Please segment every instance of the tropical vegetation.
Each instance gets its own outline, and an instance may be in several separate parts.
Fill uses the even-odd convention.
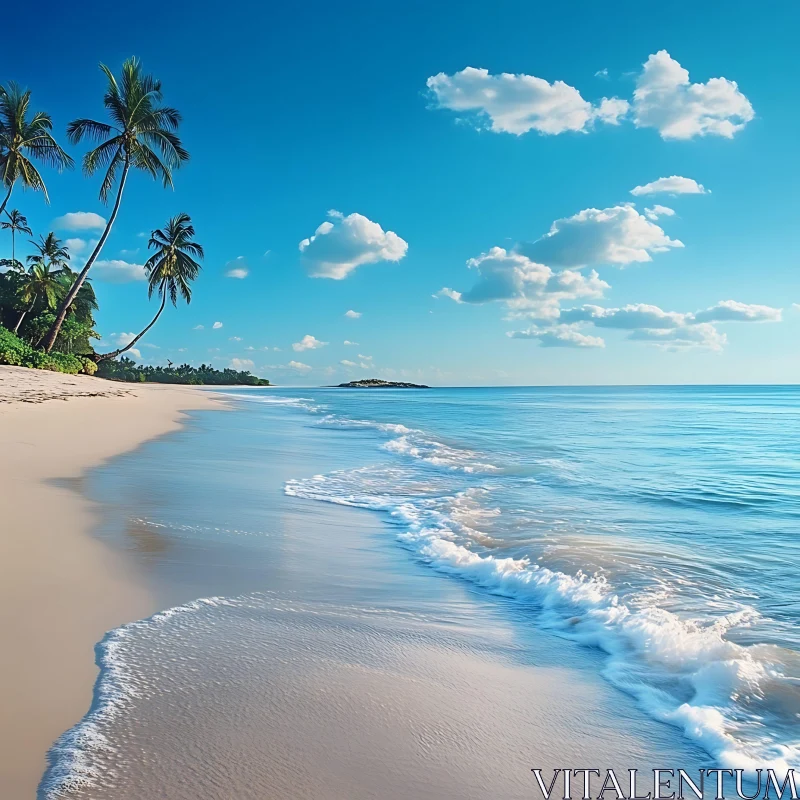
[[[205,363],[196,368],[186,364],[176,367],[148,366],[140,367],[132,360],[123,356],[119,361],[102,361],[98,366],[98,376],[110,379],[131,382],[147,382],[198,385],[233,385],[266,386],[271,384],[268,380],[259,378],[246,371],[239,371],[231,369],[217,370]]]
[[[107,241],[119,213],[128,176],[138,171],[172,188],[174,172],[190,158],[178,135],[182,115],[175,109],[163,104],[161,81],[146,73],[137,58],[126,59],[118,76],[103,63],[105,120],[78,118],[67,124],[66,137],[72,146],[88,141],[94,146],[82,156],[83,175],[88,179],[100,174],[99,199],[105,204],[114,201],[102,232],[85,260],[79,259],[52,231],[36,236],[20,208],[8,207],[15,187],[41,193],[48,204],[51,199],[40,170],[42,166],[58,171],[73,168],[74,160],[57,141],[50,115],[33,109],[30,91],[10,81],[0,86],[0,234],[10,234],[11,259],[0,259],[0,363],[76,373],[98,374],[116,380],[174,383],[268,385],[248,372],[188,366],[141,367],[128,357],[118,358],[132,349],[155,325],[168,304],[191,303],[193,284],[199,277],[204,253],[189,215],[181,212],[150,234],[148,247],[152,252],[144,266],[149,298],[160,301],[155,315],[137,335],[124,337],[117,349],[97,353],[94,345],[101,338],[95,327],[94,315],[99,306],[90,273]],[[17,256],[20,236],[26,236],[30,253],[23,259]]]

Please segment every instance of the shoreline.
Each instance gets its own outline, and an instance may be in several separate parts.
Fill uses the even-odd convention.
[[[13,687],[0,711],[0,746],[4,754],[0,778],[8,800],[33,797],[46,765],[46,753],[56,738],[82,718],[90,704],[96,676],[95,645],[109,629],[156,612],[158,606],[136,564],[90,535],[98,517],[98,506],[77,492],[85,472],[146,442],[181,428],[188,410],[220,408],[220,401],[204,391],[182,386],[127,385],[85,376],[71,376],[17,367],[0,367],[0,437],[4,455],[0,472],[0,516],[5,522],[0,548],[0,628],[3,638],[0,678],[6,687]]]

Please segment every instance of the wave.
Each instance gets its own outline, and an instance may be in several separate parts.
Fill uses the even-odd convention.
[[[491,473],[500,472],[501,468],[491,463],[481,460],[481,456],[474,451],[449,445],[433,437],[421,430],[394,423],[384,423],[367,420],[357,420],[329,413],[318,422],[322,425],[332,427],[360,429],[367,428],[395,436],[383,445],[383,449],[394,454],[425,462],[436,467],[468,473]]]
[[[400,527],[397,540],[435,570],[461,578],[492,593],[534,606],[540,624],[585,646],[597,648],[608,655],[603,674],[616,687],[634,696],[644,711],[656,719],[678,727],[726,767],[770,766],[784,770],[800,759],[800,746],[779,741],[780,729],[769,724],[772,715],[780,716],[786,709],[770,707],[769,697],[785,699],[793,690],[793,679],[784,673],[785,660],[792,657],[789,652],[767,644],[740,645],[725,637],[733,630],[749,627],[759,620],[758,611],[742,603],[735,612],[704,619],[685,619],[661,606],[657,593],[641,592],[621,597],[605,577],[578,572],[572,575],[532,562],[529,558],[499,557],[491,553],[491,537],[481,531],[484,518],[501,514],[484,503],[490,494],[486,488],[474,487],[448,495],[437,494],[436,485],[421,494],[410,489],[410,476],[393,468],[364,468],[287,481],[284,488],[287,495],[383,511]]]
[[[176,615],[195,612],[210,606],[227,605],[231,602],[217,596],[198,600],[160,612],[146,619],[126,624],[109,632],[95,647],[96,663],[100,671],[94,689],[92,706],[81,721],[63,734],[52,746],[47,757],[47,768],[38,787],[37,796],[40,800],[53,800],[78,790],[93,787],[102,776],[93,756],[103,753],[112,753],[114,748],[103,732],[107,724],[127,709],[133,699],[139,696],[141,689],[136,678],[128,668],[123,654],[127,641],[138,632],[150,626],[162,624]]]

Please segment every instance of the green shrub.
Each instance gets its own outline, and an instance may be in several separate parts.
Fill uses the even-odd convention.
[[[69,354],[57,352],[45,353],[32,347],[6,328],[0,326],[0,364],[4,364],[41,369],[70,374],[76,374],[83,371],[91,375],[97,368],[93,361],[91,368],[87,364],[90,360]]]

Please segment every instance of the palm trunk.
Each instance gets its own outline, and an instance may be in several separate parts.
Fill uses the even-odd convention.
[[[0,206],[0,215],[4,211],[7,203],[11,195],[13,188],[13,182],[9,187],[6,195]]]
[[[103,247],[112,227],[118,212],[130,164],[126,156],[125,163],[121,177],[115,204],[104,231],[92,253],[59,307],[55,320],[44,341],[44,346],[46,353],[51,351],[70,306],[84,282],[89,271]]]
[[[162,287],[164,291],[161,304],[158,311],[152,321],[129,343],[124,347],[109,353],[98,355],[95,360],[98,363],[102,361],[114,358],[132,348],[154,325],[164,309],[167,297],[166,287]]]
[[[15,230],[12,226],[12,268],[15,268],[16,264],[15,251]]]
[[[14,328],[12,332],[16,335],[25,317],[33,308],[35,304],[35,299],[28,308],[22,311]]]

